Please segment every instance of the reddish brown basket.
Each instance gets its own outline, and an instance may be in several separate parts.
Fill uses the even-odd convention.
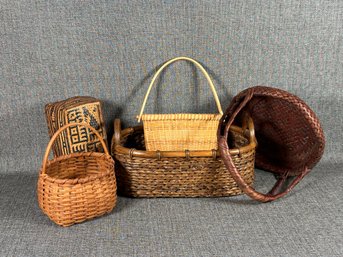
[[[48,145],[44,156],[43,163],[39,176],[37,189],[38,201],[40,207],[47,216],[53,221],[59,225],[64,226],[69,226],[102,215],[111,211],[114,207],[116,203],[116,181],[114,171],[114,162],[108,151],[106,144],[98,132],[93,128],[87,124],[77,124],[69,124],[62,127],[53,135]],[[76,153],[58,157],[52,160],[48,160],[49,153],[54,142],[63,130],[77,126],[84,126],[91,130],[99,138],[105,153],[92,152]]]
[[[121,130],[120,125],[120,120],[115,120],[115,134],[112,140],[112,145],[111,149],[112,153],[116,159],[116,173],[118,185],[118,193],[126,196],[137,197],[210,197],[229,196],[241,194],[242,190],[238,186],[230,174],[226,169],[221,159],[217,150],[199,151],[146,151],[144,141],[143,127],[137,127]],[[254,178],[254,168],[256,141],[255,140],[253,124],[250,118],[243,127],[232,126],[230,130],[230,144],[232,148],[230,154],[240,174],[244,178],[248,185],[252,185]]]
[[[280,89],[262,86],[256,86],[245,90],[235,96],[221,120],[218,130],[218,145],[224,162],[229,172],[240,187],[247,195],[256,200],[263,202],[272,201],[284,196],[292,190],[310,171],[320,159],[323,153],[325,144],[324,134],[319,121],[315,114],[306,103],[296,96]],[[229,129],[235,121],[239,120],[242,113],[248,113],[253,119],[256,131],[256,137],[259,144],[256,154],[256,166],[265,170],[276,174],[279,178],[269,193],[265,194],[258,192],[248,184],[240,174],[229,152],[231,147],[228,144]],[[289,181],[288,178],[293,178],[293,181]]]

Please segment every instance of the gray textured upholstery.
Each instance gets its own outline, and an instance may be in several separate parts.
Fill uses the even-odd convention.
[[[343,2],[318,0],[308,1],[132,1],[42,1],[0,0],[0,202],[1,256],[70,256],[83,255],[100,256],[104,255],[121,256],[342,256],[342,182],[343,143],[341,134],[343,121]],[[118,208],[108,216],[67,229],[61,229],[51,223],[38,209],[35,196],[36,177],[48,139],[47,129],[43,109],[45,104],[77,95],[90,95],[103,100],[106,123],[111,136],[113,118],[120,117],[126,126],[134,124],[147,87],[156,68],[167,59],[182,55],[192,57],[200,61],[210,71],[224,109],[228,104],[232,96],[247,87],[262,84],[284,89],[301,97],[312,107],[322,122],[327,141],[326,151],[320,164],[288,197],[274,203],[263,205],[249,202],[246,197],[207,199],[163,199],[147,200],[120,198]],[[163,75],[148,102],[147,112],[215,112],[216,108],[210,91],[203,76],[190,64],[183,62],[171,66]],[[258,173],[261,188],[267,189],[269,180],[266,173]]]
[[[1,219],[0,226],[0,256],[143,256],[165,256],[192,257],[205,256],[212,257],[243,256],[264,257],[287,256],[343,256],[342,233],[342,191],[341,183],[343,176],[337,165],[320,165],[288,196],[278,201],[267,204],[253,202],[242,196],[228,198],[134,199],[120,197],[116,209],[109,215],[67,228],[61,228],[50,221],[39,209],[35,197],[35,186],[37,177],[28,173],[22,173],[0,176],[0,215]],[[273,177],[265,172],[258,172],[256,186],[267,192],[267,185],[273,183]]]

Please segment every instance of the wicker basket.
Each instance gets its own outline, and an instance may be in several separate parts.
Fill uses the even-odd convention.
[[[256,86],[244,90],[234,97],[222,118],[218,130],[218,139],[219,149],[224,163],[230,173],[242,190],[251,198],[261,202],[269,202],[280,198],[288,194],[311,170],[319,161],[323,155],[325,144],[325,136],[319,120],[311,108],[301,99],[295,95],[281,89],[264,86]],[[234,163],[229,152],[231,147],[227,143],[229,129],[235,120],[240,119],[241,115],[248,115],[253,118],[256,129],[256,137],[259,143],[259,146],[256,153],[256,166],[260,169],[272,172],[278,178],[274,185],[268,193],[263,193],[248,185],[241,176]]]
[[[50,138],[61,127],[67,124],[76,123],[86,123],[90,125],[99,132],[103,139],[107,142],[106,132],[102,114],[101,101],[92,97],[86,96],[77,96],[61,101],[45,105],[45,112]],[[55,157],[78,152],[104,152],[101,145],[100,141],[90,129],[74,126],[73,128],[62,132],[52,147]]]
[[[112,145],[111,150],[116,159],[116,173],[118,185],[118,192],[123,195],[134,197],[209,197],[230,196],[243,193],[226,169],[216,150],[208,151],[145,151],[143,131],[143,127],[137,127],[120,130],[120,120],[115,120],[115,133],[112,139]],[[249,118],[249,131],[232,125],[229,142],[231,147],[230,153],[242,177],[246,180],[249,185],[253,185],[254,175],[254,165],[256,144],[252,120]]]
[[[185,57],[179,57],[170,60],[161,66],[154,76],[150,84],[143,103],[138,119],[139,123],[142,119],[143,121],[146,149],[149,151],[174,151],[199,150],[218,149],[216,134],[220,119],[223,113],[215,88],[208,74],[201,64],[191,58]],[[191,62],[199,68],[205,76],[213,93],[217,106],[219,114],[191,114],[187,113],[177,114],[143,114],[147,100],[153,85],[160,73],[170,64],[179,60],[186,60]]]
[[[50,219],[59,225],[64,226],[69,226],[102,215],[111,211],[114,207],[116,203],[116,181],[114,171],[114,162],[109,154],[105,143],[100,134],[87,124],[69,124],[60,128],[53,136],[47,147],[44,157],[43,162],[38,181],[37,192],[39,206]],[[92,152],[82,153],[75,153],[68,155],[58,157],[52,160],[48,160],[48,156],[51,149],[52,145],[60,133],[67,128],[73,126],[80,126],[84,126],[92,130],[95,135],[99,137],[105,153]]]

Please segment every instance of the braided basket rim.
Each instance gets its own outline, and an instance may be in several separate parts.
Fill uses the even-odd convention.
[[[88,183],[89,182],[105,177],[112,174],[113,172],[115,162],[111,156],[104,153],[94,152],[83,152],[81,153],[73,153],[68,155],[64,155],[60,156],[48,161],[47,164],[47,169],[52,165],[53,165],[58,162],[61,161],[71,158],[87,157],[91,156],[96,157],[96,158],[108,163],[109,164],[109,168],[105,169],[107,170],[99,169],[99,174],[93,174],[85,176],[87,177],[68,179],[63,179],[51,177],[50,175],[46,173],[42,174],[42,166],[40,169],[39,178],[52,183],[71,185]]]

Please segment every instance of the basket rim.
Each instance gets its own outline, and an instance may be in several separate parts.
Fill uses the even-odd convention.
[[[205,157],[220,158],[220,154],[219,149],[205,150],[196,150],[192,151],[188,150],[182,151],[153,151],[137,150],[133,148],[129,148],[125,147],[120,144],[114,145],[114,150],[113,155],[121,154],[128,155],[132,158],[134,157],[145,158],[157,159],[168,158],[190,158]],[[237,126],[232,125],[229,130],[240,133],[249,140],[249,144],[240,148],[229,149],[229,154],[234,155],[245,153],[250,151],[256,148],[257,144],[256,140],[250,140],[248,133],[243,133],[243,129]],[[120,137],[124,137],[135,132],[139,131],[143,131],[143,126],[134,126],[136,127],[127,128],[120,131]]]
[[[79,153],[74,153],[57,157],[51,160],[48,160],[46,166],[47,168],[55,163],[59,161],[62,161],[71,158],[95,156],[96,158],[103,159],[103,161],[107,162],[111,163],[110,164],[113,168],[102,170],[97,174],[88,175],[88,176],[81,178],[65,179],[55,178],[46,173],[42,174],[42,167],[40,168],[39,177],[44,179],[52,183],[71,185],[80,184],[86,183],[110,175],[112,172],[114,175],[114,164],[115,162],[111,156],[104,153],[94,152],[83,152]]]
[[[147,121],[168,121],[187,120],[203,120],[218,121],[221,119],[222,115],[219,113],[215,113],[211,114],[207,113],[174,113],[170,114],[143,114],[141,117],[142,122]]]

